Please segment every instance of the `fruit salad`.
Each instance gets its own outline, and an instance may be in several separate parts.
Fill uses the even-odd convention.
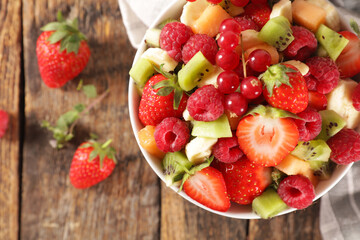
[[[142,125],[137,137],[142,148],[160,162],[166,186],[176,186],[189,197],[206,207],[219,212],[228,212],[231,205],[244,205],[252,207],[252,211],[262,218],[270,218],[290,208],[303,209],[311,205],[316,197],[315,189],[323,181],[331,177],[335,169],[342,165],[347,165],[360,160],[360,135],[356,130],[360,122],[360,85],[352,79],[360,72],[360,32],[358,26],[352,21],[353,31],[342,31],[340,18],[334,6],[324,0],[188,0],[183,7],[180,18],[166,20],[156,27],[148,30],[145,37],[147,47],[131,68],[130,74],[141,98],[138,105],[137,117]]]

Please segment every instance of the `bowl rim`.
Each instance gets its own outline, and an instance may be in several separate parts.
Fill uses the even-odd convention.
[[[131,125],[136,141],[145,159],[157,176],[165,183],[164,176],[161,170],[161,164],[159,160],[148,153],[140,145],[137,133],[143,127],[138,118],[138,106],[140,98],[132,78],[130,76],[128,90],[128,106]],[[260,217],[252,211],[251,205],[240,205],[232,202],[231,207],[227,212],[222,212],[211,209],[194,200],[184,193],[184,191],[179,192],[178,186],[170,186],[171,189],[190,202],[210,212],[223,216],[238,219],[260,219]],[[353,164],[346,165],[337,165],[337,166],[329,180],[320,181],[319,185],[315,188],[316,196],[313,201],[314,202],[320,198],[334,187],[348,172]],[[169,4],[159,15],[150,26],[149,28],[154,28],[163,21],[169,18],[175,14],[179,15],[182,9],[182,6],[188,1],[184,0],[176,0]],[[144,37],[135,55],[132,66],[138,60],[146,48],[145,37]],[[275,216],[279,216],[293,212],[298,209],[288,208]],[[344,20],[342,18],[344,28],[348,28],[348,24],[344,24]]]

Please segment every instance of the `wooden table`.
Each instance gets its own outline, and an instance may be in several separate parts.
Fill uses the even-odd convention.
[[[11,116],[10,126],[4,138],[0,140],[0,240],[22,240],[95,239],[269,239],[321,239],[319,229],[319,203],[315,204],[306,210],[269,220],[239,220],[222,217],[208,212],[186,201],[162,184],[140,153],[131,129],[127,106],[128,74],[135,51],[129,43],[121,17],[117,0],[100,1],[96,0],[0,0],[0,108],[8,111]],[[79,17],[80,28],[88,37],[92,55],[89,63],[81,75],[61,89],[51,89],[45,86],[40,78],[35,51],[36,40],[40,33],[40,27],[50,21],[54,21],[57,10],[62,10],[65,16]],[[101,136],[101,140],[112,138],[118,154],[119,163],[114,172],[107,180],[87,190],[77,190],[70,184],[68,173],[73,153],[77,145],[87,138],[89,132],[94,132]],[[60,151],[52,149],[48,143],[52,134],[39,126],[42,119],[54,123],[59,115],[72,108],[76,103],[88,101],[84,95],[75,90],[80,78],[86,83],[94,83],[101,92],[110,87],[111,94],[85,118],[81,120],[75,131],[76,137],[69,147]]]

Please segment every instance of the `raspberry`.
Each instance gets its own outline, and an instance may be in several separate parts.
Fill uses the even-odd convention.
[[[322,121],[321,116],[318,112],[313,109],[308,107],[309,108],[306,109],[302,112],[297,114],[298,118],[299,117],[303,119],[294,119],[294,121],[298,128],[299,134],[299,140],[302,141],[309,141],[313,139],[320,133],[322,125]]]
[[[303,61],[309,57],[316,51],[317,47],[317,41],[314,34],[312,32],[305,28],[300,26],[292,26],[293,35],[295,39],[291,42],[289,46],[284,50],[284,54],[287,58],[292,59],[298,60],[299,61]]]
[[[243,152],[240,150],[237,138],[236,136],[232,136],[234,137],[226,138],[222,138],[218,139],[218,142],[214,145],[212,150],[215,157],[217,159],[221,162],[227,163],[231,163],[235,162],[240,159],[243,155]]]
[[[340,165],[345,165],[350,163],[355,162],[360,160],[360,134],[354,130],[348,128],[344,128],[339,132],[328,140],[327,143],[330,147],[331,151],[330,159],[336,163]]]
[[[174,59],[179,62],[181,61],[182,55],[181,51],[182,47],[188,40],[193,34],[191,29],[189,27],[182,23],[178,22],[172,22],[167,24],[166,24],[162,30],[160,36],[160,47],[165,50],[166,50],[169,55],[170,56]]]
[[[164,152],[174,152],[179,151],[188,143],[190,136],[189,130],[187,124],[183,121],[177,118],[173,117],[169,117],[164,119],[161,123],[156,126],[154,134],[155,141],[158,148]]]
[[[311,205],[313,200],[315,196],[315,192],[314,187],[311,182],[308,178],[301,175],[291,175],[282,180],[279,185],[278,189],[278,193],[282,200],[289,206],[298,209],[303,209]]]
[[[219,118],[224,112],[223,99],[223,95],[212,85],[205,85],[194,92],[189,98],[187,104],[187,108],[189,112],[190,116],[191,116],[197,121],[204,121],[206,122],[213,121]]]
[[[360,111],[360,84],[358,84],[355,88],[352,95],[352,100],[354,108],[358,111]]]
[[[1,139],[4,135],[8,127],[9,119],[8,113],[2,110],[0,110],[0,137]]]
[[[257,24],[260,29],[265,25],[270,18],[271,11],[270,7],[266,4],[261,4],[249,3],[245,8],[245,16],[249,17],[252,20]]]
[[[186,63],[199,51],[201,51],[206,58],[214,65],[215,63],[215,59],[218,48],[216,41],[212,38],[207,35],[203,34],[196,34],[192,36],[191,36],[184,46],[183,45],[182,54],[182,60]]]
[[[241,28],[241,31],[246,31],[244,30],[252,29],[256,31],[258,31],[260,30],[258,26],[254,21],[249,18],[245,16],[240,16],[233,18],[240,24]]]
[[[332,91],[337,85],[339,80],[340,74],[336,65],[334,61],[329,58],[314,56],[316,57],[309,58],[306,62],[310,69],[310,75],[305,77],[306,81],[308,85],[308,90],[315,91],[320,92],[318,93],[326,94]]]

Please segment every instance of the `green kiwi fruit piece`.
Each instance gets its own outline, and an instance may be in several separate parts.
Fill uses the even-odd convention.
[[[320,114],[322,119],[322,129],[320,133],[316,138],[319,139],[326,141],[331,137],[333,136],[346,126],[346,121],[338,114],[335,111],[331,110],[322,110],[324,111],[319,111]]]
[[[229,122],[227,117],[224,113],[221,117],[214,121],[209,122],[195,121],[191,122],[193,123],[192,136],[204,137],[215,138],[219,138],[232,137],[232,134]]]
[[[202,78],[208,74],[213,71],[214,67],[205,57],[200,50],[199,52],[194,55],[190,60],[178,73],[178,81],[181,88],[186,91],[189,91],[196,87],[198,83]]]
[[[294,40],[294,36],[292,34],[291,25],[289,21],[286,17],[282,16],[278,16],[269,20],[263,27],[260,31],[258,37],[262,40],[278,49],[276,50],[282,51],[286,49],[290,43]]]
[[[327,144],[324,140],[319,139],[317,140],[313,140],[305,142],[301,141],[298,144],[295,148],[291,153],[293,155],[301,159],[308,161],[322,161],[327,162],[329,159],[331,151],[330,147]]]
[[[170,186],[177,182],[181,180],[185,172],[185,169],[189,169],[188,170],[192,167],[192,163],[188,160],[184,153],[180,152],[172,152],[174,153],[168,152],[165,156],[162,162],[163,170],[165,177],[165,182],[167,186]]]
[[[270,218],[276,215],[282,211],[288,208],[288,207],[275,190],[271,188],[270,188],[265,191],[259,196],[254,199],[252,203],[252,207],[253,211],[261,217],[261,218],[266,219]]]
[[[332,60],[336,61],[336,60],[348,43],[350,41],[344,37],[340,34],[334,31],[328,27],[322,24],[321,24],[318,29],[315,35],[317,39],[320,44],[326,51],[329,55]]]
[[[155,70],[153,66],[150,61],[144,58],[140,58],[133,66],[130,70],[129,73],[129,74],[132,78],[139,89],[142,89],[151,76],[153,76],[155,72]]]
[[[244,10],[242,7],[238,7],[233,4],[232,3],[230,0],[223,0],[223,1],[218,4],[225,10],[225,11],[229,13],[229,15],[233,17],[241,14],[245,11]]]

